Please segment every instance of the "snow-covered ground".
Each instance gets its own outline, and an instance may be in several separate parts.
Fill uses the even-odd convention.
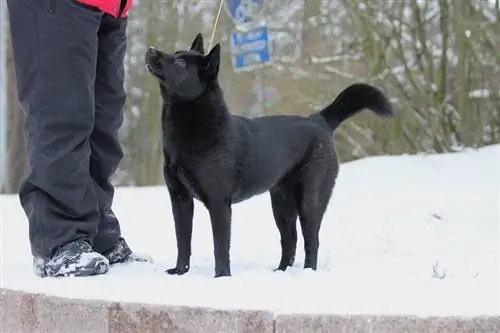
[[[150,254],[155,260],[154,264],[132,264],[113,267],[108,275],[88,278],[39,279],[32,272],[26,219],[16,196],[1,196],[1,287],[72,297],[95,298],[150,303],[192,305],[225,308],[269,309],[278,313],[289,312],[350,313],[437,315],[457,315],[500,314],[499,230],[500,216],[500,145],[474,151],[436,156],[406,156],[369,158],[342,165],[332,200],[323,222],[318,272],[304,272],[301,268],[303,261],[302,239],[300,238],[296,266],[284,273],[272,272],[280,257],[279,235],[272,216],[270,203],[267,193],[233,207],[232,266],[233,277],[214,280],[212,238],[207,211],[198,203],[196,207],[193,240],[192,270],[185,276],[167,276],[163,270],[175,263],[176,247],[168,193],[164,187],[146,188],[122,188],[117,191],[115,210],[122,222],[123,233],[136,251]]]

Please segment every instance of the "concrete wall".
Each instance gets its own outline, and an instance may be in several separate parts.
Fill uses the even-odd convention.
[[[137,333],[269,333],[369,333],[496,333],[500,333],[500,317],[487,317],[465,318],[445,317],[435,318],[401,317],[319,315],[277,315],[264,311],[230,311],[183,307],[157,306],[142,304],[123,304],[115,302],[79,300],[33,294],[5,289],[1,289],[0,308],[0,333],[9,333]]]

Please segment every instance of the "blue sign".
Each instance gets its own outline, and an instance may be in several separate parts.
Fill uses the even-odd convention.
[[[271,44],[268,35],[268,26],[257,26],[259,27],[252,28],[244,32],[238,31],[233,31],[231,35],[231,45],[232,61],[235,71],[251,70],[269,63],[272,61],[271,52]]]
[[[261,13],[263,0],[226,0],[224,6],[227,13],[230,17],[236,26],[246,25],[252,23],[257,17]]]

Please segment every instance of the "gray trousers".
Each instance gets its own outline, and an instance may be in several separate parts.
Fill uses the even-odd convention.
[[[19,99],[25,118],[25,137],[27,160],[27,172],[19,190],[20,200],[29,222],[29,235],[33,256],[51,257],[59,247],[77,239],[87,239],[99,253],[112,248],[120,235],[120,226],[111,209],[115,189],[108,181],[117,168],[123,154],[117,136],[122,123],[125,100],[124,81],[124,59],[126,48],[126,18],[116,19],[92,8],[81,5],[72,0],[7,0]]]

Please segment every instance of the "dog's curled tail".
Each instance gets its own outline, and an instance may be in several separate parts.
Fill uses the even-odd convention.
[[[332,129],[333,132],[339,125],[347,119],[365,109],[369,109],[379,116],[386,117],[394,117],[394,112],[393,108],[387,97],[377,88],[368,84],[362,83],[357,83],[349,86],[341,92],[331,104],[315,115],[320,115]]]

